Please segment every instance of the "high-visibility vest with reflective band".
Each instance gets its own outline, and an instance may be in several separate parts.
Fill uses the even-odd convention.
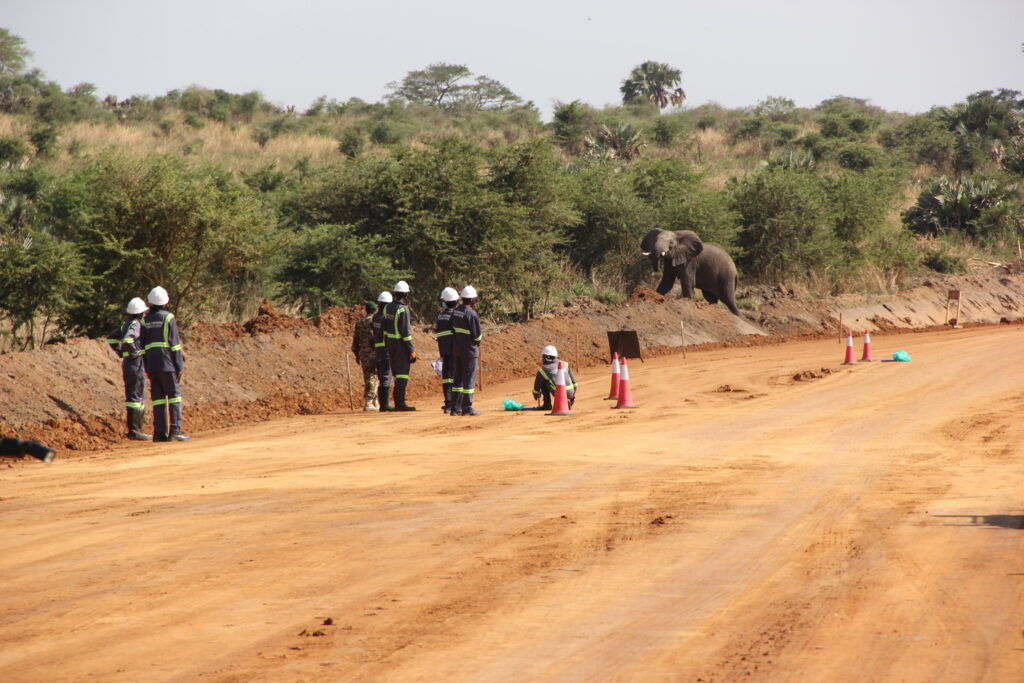
[[[467,353],[475,356],[478,352],[478,347],[482,340],[482,335],[479,316],[473,308],[465,305],[459,305],[454,309],[451,319],[453,334],[455,353]]]
[[[533,393],[535,397],[542,393],[542,387],[547,386],[551,392],[554,392],[556,387],[556,376],[558,360],[544,365],[537,371]],[[562,361],[565,372],[565,382],[567,397],[573,397],[577,387],[577,383],[567,362]]]
[[[161,371],[182,372],[184,365],[184,358],[179,334],[174,315],[164,309],[152,309],[143,317],[142,342],[145,353],[145,363],[146,371],[151,373]]]
[[[412,353],[415,349],[412,340],[408,307],[400,302],[394,301],[385,305],[384,314],[383,332],[386,341],[398,342],[403,344],[408,352]]]
[[[107,342],[118,356],[124,359],[139,359],[143,354],[143,347],[141,341],[141,324],[138,319],[133,317],[129,319],[120,327],[108,335]]]
[[[453,353],[454,333],[451,323],[451,319],[454,308],[445,306],[439,313],[436,320],[435,329],[435,336],[438,346],[439,355],[444,356],[449,356]]]

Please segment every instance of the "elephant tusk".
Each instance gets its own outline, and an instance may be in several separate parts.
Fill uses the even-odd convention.
[[[667,251],[662,251],[661,254],[662,257],[665,257],[667,255]]]
[[[648,256],[652,253],[650,252],[642,252],[642,255],[647,256]]]

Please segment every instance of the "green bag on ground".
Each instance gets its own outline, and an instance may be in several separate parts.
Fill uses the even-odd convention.
[[[505,399],[502,405],[506,411],[520,411],[524,409],[524,405],[520,403],[514,401],[510,399]]]
[[[895,361],[908,362],[912,360],[909,353],[904,350],[899,350],[893,353],[893,360]]]

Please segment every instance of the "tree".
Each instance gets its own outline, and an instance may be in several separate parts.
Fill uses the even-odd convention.
[[[777,168],[766,168],[739,181],[733,189],[733,206],[738,215],[740,227],[737,234],[737,242],[743,253],[738,262],[746,273],[766,282],[776,282],[808,276],[812,270],[827,269],[838,254],[829,213],[828,198],[820,178],[808,171]]]
[[[34,347],[36,339],[45,340],[52,324],[64,312],[71,302],[87,285],[81,270],[81,260],[73,245],[36,230],[18,231],[0,226],[0,320],[4,320],[10,329],[11,345],[23,349]]]
[[[15,35],[5,28],[0,28],[0,76],[15,75],[24,71],[28,58],[32,56],[32,52],[25,48],[23,39]]]
[[[795,110],[795,103],[791,100],[787,98],[776,96],[769,96],[757,104],[754,109],[755,115],[768,117],[774,121],[788,121],[791,117]]]
[[[571,154],[577,154],[582,151],[590,124],[588,113],[585,107],[578,99],[567,104],[560,104],[554,109],[552,126],[556,142]]]
[[[435,63],[422,70],[409,72],[402,81],[389,83],[387,87],[393,90],[387,99],[416,103],[424,103],[444,108],[495,109],[502,110],[522,103],[521,99],[500,82],[486,76],[476,76],[464,65]]]
[[[385,256],[386,248],[383,238],[376,236],[357,236],[351,225],[318,224],[302,230],[297,239],[285,252],[282,266],[276,278],[282,284],[284,297],[290,304],[299,304],[307,315],[318,315],[329,306],[347,306],[372,296],[377,292],[388,289],[394,281],[408,275],[394,269],[389,258]]]
[[[469,78],[471,73],[466,66],[441,63],[435,63],[422,70],[412,71],[399,83],[393,82],[386,86],[394,91],[389,97],[411,102],[424,102],[438,106],[442,105],[446,99],[453,99],[461,82]]]
[[[193,170],[183,160],[167,156],[124,157],[111,153],[98,157],[79,170],[57,180],[38,203],[56,237],[76,245],[93,286],[62,317],[62,327],[70,333],[104,333],[120,319],[124,301],[158,283],[166,288],[175,302],[175,314],[185,322],[213,309],[227,312],[261,295],[257,285],[268,256],[278,247],[272,220],[249,189],[222,170],[211,166]]]
[[[633,69],[629,77],[623,81],[620,91],[623,96],[623,104],[632,104],[645,100],[655,104],[660,108],[666,108],[670,103],[674,106],[680,106],[685,98],[685,93],[679,86],[681,79],[681,72],[667,64],[647,61]]]

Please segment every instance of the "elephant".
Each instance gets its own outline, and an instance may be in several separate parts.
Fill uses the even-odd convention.
[[[663,270],[663,276],[657,288],[658,293],[664,295],[670,291],[677,277],[681,282],[683,298],[693,298],[694,288],[699,288],[707,300],[713,304],[722,301],[734,315],[741,316],[735,302],[735,294],[737,283],[737,269],[732,259],[720,245],[713,243],[704,243],[692,230],[674,231],[654,229],[645,236],[641,243],[642,253],[649,258],[656,273],[660,262]]]

